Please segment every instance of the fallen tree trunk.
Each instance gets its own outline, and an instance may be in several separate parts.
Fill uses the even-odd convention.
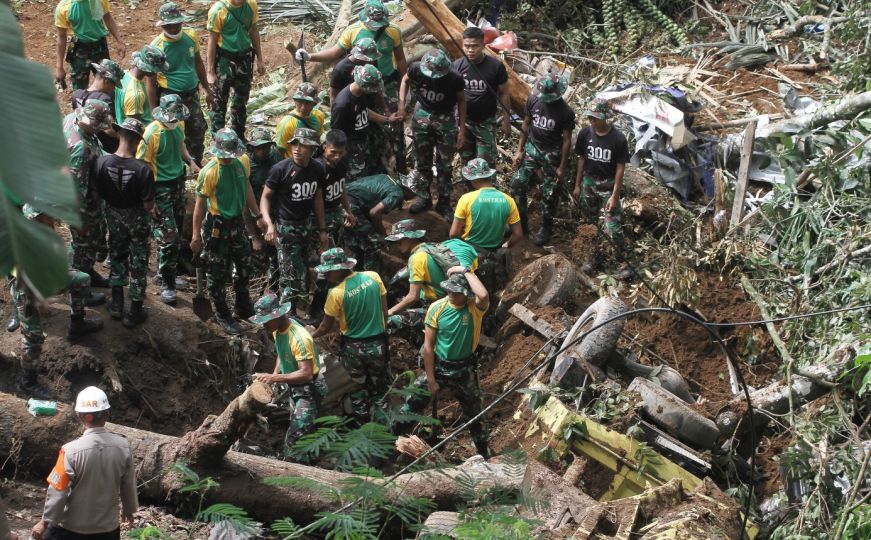
[[[871,91],[860,93],[846,97],[832,104],[818,109],[811,113],[783,120],[759,127],[756,134],[757,139],[767,137],[776,133],[796,133],[821,127],[838,120],[846,120],[854,118],[859,114],[871,107]]]
[[[208,493],[207,503],[224,502],[244,508],[256,519],[266,522],[288,516],[301,525],[314,520],[318,512],[336,509],[337,503],[318,489],[265,485],[262,480],[272,477],[302,477],[338,489],[354,475],[231,451],[222,454],[244,429],[245,421],[260,402],[260,392],[247,393],[233,401],[221,415],[208,417],[200,427],[179,438],[110,423],[106,428],[127,438],[135,460],[141,496],[152,501],[183,502],[185,495],[177,491],[182,487],[178,475],[169,471],[169,467],[179,459],[189,459],[192,466],[203,475],[211,476],[221,485]],[[27,411],[25,400],[0,392],[0,462],[8,462],[41,478],[47,475],[54,463],[60,446],[81,435],[81,425],[71,410],[53,417],[33,417]],[[477,488],[484,489],[497,483],[508,490],[519,490],[525,471],[524,466],[517,477],[517,467],[487,462],[477,456],[458,467],[401,475],[391,487],[389,492],[398,496],[411,495],[433,499],[440,509],[453,509],[463,498],[463,491],[455,479],[461,476],[472,479]]]

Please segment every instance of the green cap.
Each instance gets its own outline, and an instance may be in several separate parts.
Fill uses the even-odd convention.
[[[607,102],[603,101],[597,101],[590,110],[584,111],[584,116],[596,118],[602,120],[606,119],[611,115],[611,110]]]
[[[467,279],[464,274],[458,272],[453,274],[439,284],[440,288],[448,292],[464,294],[469,297],[474,296]]]
[[[301,144],[307,146],[320,146],[318,132],[312,129],[306,128],[297,128],[294,134],[288,142],[290,144]]]
[[[292,96],[292,99],[314,103],[318,103],[318,92],[317,88],[314,84],[307,82],[302,82]]]
[[[381,58],[381,54],[377,47],[376,42],[371,38],[360,38],[354,45],[349,54],[349,58],[356,63],[369,63],[374,62]]]
[[[147,73],[164,73],[169,67],[164,52],[160,49],[151,45],[145,45],[141,50],[137,51],[132,54],[132,65]]]
[[[118,88],[122,87],[123,70],[116,62],[110,59],[104,59],[97,63],[92,63],[91,66],[95,73],[112,82]]]
[[[451,65],[450,59],[447,56],[441,49],[432,49],[424,54],[420,62],[420,67],[421,71],[425,76],[436,79],[444,76],[450,71]]]
[[[159,21],[154,25],[159,27],[167,25],[178,24],[189,22],[192,18],[183,14],[179,6],[173,2],[169,2],[160,6],[158,13]]]
[[[239,138],[235,131],[230,128],[221,128],[214,136],[209,151],[217,157],[227,159],[239,157],[245,152],[245,146]]]
[[[365,27],[371,31],[375,31],[388,25],[389,21],[388,12],[383,3],[377,0],[369,0],[359,14],[359,20],[363,23]]]
[[[142,122],[137,119],[132,117],[127,117],[121,124],[113,123],[112,126],[115,131],[124,130],[133,133],[142,139],[145,128],[142,123]]]
[[[421,239],[426,233],[426,231],[418,227],[414,219],[407,219],[396,222],[391,229],[391,234],[385,237],[385,240],[392,242],[401,240],[406,238],[411,239]]]
[[[278,296],[272,292],[258,299],[254,306],[255,314],[249,318],[252,323],[262,325],[269,321],[286,315],[292,311],[292,303],[281,303]]]
[[[485,159],[480,158],[476,158],[469,161],[461,170],[462,178],[469,181],[474,180],[490,178],[496,174],[496,170],[491,168]]]
[[[183,103],[180,97],[175,94],[167,94],[160,97],[160,105],[153,110],[152,115],[156,120],[163,122],[175,122],[185,120],[189,115],[189,110]]]
[[[318,273],[324,273],[337,270],[352,270],[357,263],[356,259],[348,257],[342,248],[332,248],[322,253],[320,260],[321,264],[313,269]]]
[[[265,127],[255,127],[250,130],[248,138],[248,146],[257,147],[274,143],[274,136],[273,131]]]
[[[565,77],[556,73],[550,72],[539,77],[536,82],[534,90],[542,101],[546,103],[553,102],[561,98],[567,89],[568,84]]]
[[[375,93],[381,91],[383,88],[382,76],[379,70],[373,65],[362,65],[354,67],[353,74],[354,82],[363,88],[364,92],[369,93]]]
[[[103,131],[107,129],[111,126],[113,119],[107,103],[98,99],[88,99],[83,105],[76,110],[76,116],[79,123],[84,123],[98,131]]]

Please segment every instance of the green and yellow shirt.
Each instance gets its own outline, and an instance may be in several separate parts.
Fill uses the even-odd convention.
[[[249,30],[258,22],[258,9],[256,0],[247,0],[240,6],[233,6],[230,0],[220,0],[213,4],[208,13],[206,30],[219,34],[217,46],[231,53],[240,53],[250,50],[252,46]]]
[[[94,43],[108,35],[108,30],[102,18],[94,19],[92,15],[89,0],[61,0],[54,11],[54,23],[56,27],[70,30],[78,40],[84,43]],[[110,6],[108,0],[100,0],[104,15],[110,13]]]
[[[453,361],[465,359],[474,353],[477,348],[481,331],[481,325],[486,309],[479,309],[472,298],[462,307],[456,306],[446,297],[435,302],[428,308],[425,320],[425,325],[436,330],[435,354],[440,358]]]
[[[138,147],[136,157],[149,163],[154,173],[156,182],[176,180],[185,174],[185,165],[182,154],[181,146],[184,142],[184,123],[180,122],[172,129],[167,129],[160,121],[153,121],[146,127],[143,138]]]
[[[341,334],[350,338],[365,338],[374,336],[384,333],[386,329],[383,315],[381,298],[386,295],[386,289],[379,275],[375,272],[366,271],[364,272],[353,272],[340,283],[329,291],[324,310],[326,315],[338,319]]]
[[[125,118],[133,116],[138,118],[145,124],[152,121],[151,110],[144,81],[136,79],[129,71],[126,71],[122,80],[122,87],[115,89],[115,117],[117,122],[121,123]]]
[[[520,222],[520,215],[516,204],[512,197],[492,187],[486,187],[463,195],[459,200],[454,214],[456,218],[464,220],[464,229],[462,235],[462,239],[475,245],[487,249],[497,249],[502,242],[505,224],[512,225]]]
[[[294,135],[298,128],[307,128],[317,131],[319,136],[323,133],[325,122],[325,114],[322,110],[315,108],[307,118],[300,117],[295,109],[281,119],[276,128],[275,137],[274,141],[279,151],[285,158],[289,156],[289,141]]]
[[[447,277],[433,257],[426,252],[424,248],[426,244],[420,244],[412,250],[408,260],[409,283],[422,285],[421,298],[428,301],[434,300],[445,296],[445,292],[438,285],[447,278]],[[473,271],[477,269],[478,263],[477,251],[472,246],[461,240],[451,239],[441,243],[441,245],[447,247],[457,258],[461,264]]]
[[[162,50],[169,66],[168,71],[157,74],[157,84],[162,88],[177,92],[188,92],[197,88],[199,81],[196,71],[196,58],[200,50],[199,37],[195,29],[184,27],[179,37],[173,40],[162,33],[153,39],[151,45]]]
[[[273,332],[276,353],[279,361],[279,372],[283,374],[293,373],[299,369],[299,361],[312,361],[312,375],[316,376],[319,372],[320,366],[318,349],[311,336],[302,325],[290,318],[290,325],[286,330]]]
[[[244,154],[225,166],[214,156],[200,171],[198,177],[197,194],[207,199],[207,211],[213,215],[220,215],[226,218],[234,218],[240,216],[245,207],[248,189],[248,180],[250,173],[250,162],[248,156]]]
[[[403,43],[400,28],[393,23],[380,31],[372,31],[365,27],[362,22],[357,22],[348,26],[341,35],[338,41],[338,46],[346,52],[350,51],[359,40],[365,38],[370,38],[376,41],[376,45],[381,55],[376,65],[385,80],[397,70],[393,52],[396,47],[400,47]],[[376,33],[380,35],[376,39]]]

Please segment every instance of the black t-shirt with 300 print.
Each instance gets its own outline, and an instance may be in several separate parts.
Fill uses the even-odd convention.
[[[559,149],[563,140],[563,132],[574,128],[576,115],[563,99],[559,99],[553,102],[546,103],[537,96],[531,96],[527,99],[525,114],[530,120],[530,128],[529,137],[537,146],[546,151]]]
[[[426,111],[436,113],[447,113],[452,112],[457,103],[457,93],[464,90],[464,81],[461,75],[454,69],[449,70],[444,76],[437,78],[431,78],[424,75],[420,68],[420,62],[414,62],[409,67],[407,72],[409,79],[413,84],[414,93],[419,103]]]
[[[320,159],[325,171],[325,176],[323,196],[325,210],[331,210],[337,208],[341,203],[347,173],[347,169],[343,159],[334,167],[328,163],[325,159]]]
[[[317,160],[311,159],[305,168],[296,164],[292,158],[288,158],[275,165],[270,172],[265,185],[275,192],[277,196],[273,203],[277,206],[277,217],[283,221],[300,221],[309,218],[313,213],[313,205],[315,194],[318,189],[323,189],[326,176],[323,164]]]
[[[477,122],[488,120],[497,112],[497,95],[498,87],[508,81],[507,72],[502,62],[491,56],[485,55],[481,63],[473,64],[465,57],[453,61],[453,67],[465,80],[465,94],[467,102],[467,118],[472,121]]]
[[[368,112],[370,101],[366,93],[356,96],[350,91],[350,85],[338,93],[332,105],[331,114],[331,129],[341,129],[351,141],[359,141],[365,138],[369,125]]]
[[[578,156],[585,159],[584,164],[584,173],[596,179],[613,180],[616,173],[617,164],[626,164],[629,160],[628,142],[622,132],[612,126],[607,134],[603,136],[598,135],[591,126],[587,126],[579,133],[576,143],[575,150]]]

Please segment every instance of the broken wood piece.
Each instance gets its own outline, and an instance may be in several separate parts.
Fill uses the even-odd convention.
[[[769,32],[766,36],[768,40],[774,40],[785,39],[801,33],[806,25],[824,24],[828,27],[834,24],[838,24],[850,20],[846,17],[827,17],[823,15],[806,15],[799,18],[791,24],[782,28]]]
[[[752,160],[753,148],[755,140],[756,125],[756,121],[752,121],[745,127],[740,157],[740,162],[736,182],[730,220],[730,225],[734,226],[741,221],[744,213],[744,205],[749,178],[750,165]]]
[[[555,339],[561,334],[565,332],[565,329],[556,327],[538,317],[536,314],[521,304],[517,303],[510,308],[509,313],[519,319],[531,328],[547,339]]]
[[[820,70],[829,69],[830,65],[826,63],[815,63],[811,64],[786,64],[777,66],[784,71],[798,71],[810,73],[815,73]]]
[[[776,114],[766,115],[762,115],[718,123],[706,124],[695,127],[694,130],[698,132],[703,131],[711,131],[734,127],[744,126],[752,122],[757,122],[763,118],[767,117],[770,120],[778,120],[783,118],[783,114],[777,113]]]
[[[432,447],[415,434],[411,436],[401,436],[397,438],[394,444],[397,451],[414,459],[419,458],[432,449]],[[437,457],[433,454],[429,454],[428,459],[431,461],[435,461]]]

